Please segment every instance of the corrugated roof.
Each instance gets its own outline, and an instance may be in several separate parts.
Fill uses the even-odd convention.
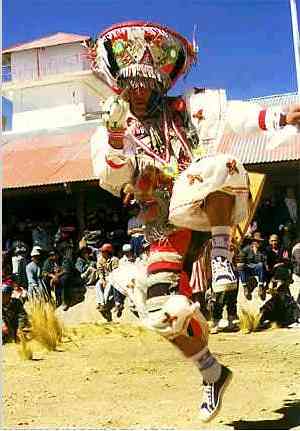
[[[267,145],[270,137],[267,133],[262,132],[252,134],[244,135],[228,134],[224,136],[217,150],[217,152],[234,154],[240,161],[246,164],[259,163],[264,163],[284,161],[300,160],[300,134],[291,137],[284,143],[272,150],[268,150]],[[281,94],[255,98],[249,100],[248,102],[257,103],[264,107],[289,105],[294,104],[300,104],[300,95],[297,93],[289,93],[285,94]]]
[[[7,48],[2,51],[3,54],[26,50],[59,45],[85,41],[90,39],[90,36],[85,35],[81,35],[69,33],[58,32],[58,33],[53,34],[42,38],[27,42],[14,45]]]
[[[250,102],[257,103],[265,107],[274,106],[278,106],[294,104],[299,104],[300,102],[300,94],[296,93],[287,93],[285,94],[281,94],[268,96],[253,98],[249,100]]]
[[[260,133],[244,135],[228,134],[224,136],[218,147],[217,152],[231,154],[238,158],[243,164],[264,163],[285,161],[300,160],[300,134],[292,136],[284,143],[280,145],[276,148],[271,150],[267,150],[267,145],[270,138],[267,133],[262,132]]]
[[[18,134],[8,134],[3,136],[2,156],[3,164],[3,189],[17,188],[78,181],[94,180],[90,155],[89,142],[91,136],[96,129],[98,123],[94,122],[74,127],[62,128],[51,130],[40,131],[36,133]]]

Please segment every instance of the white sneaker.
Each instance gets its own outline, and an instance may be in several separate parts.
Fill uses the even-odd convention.
[[[289,325],[288,324],[288,328],[299,328],[300,330],[300,322],[298,321],[299,322],[295,322]]]
[[[221,331],[221,328],[219,326],[219,320],[215,320],[217,321],[214,321],[210,329],[210,333],[212,334],[216,334]]]
[[[212,288],[215,293],[220,292],[226,291],[233,290],[237,288],[237,280],[235,275],[233,269],[232,263],[226,258],[221,256],[217,256],[212,259]]]

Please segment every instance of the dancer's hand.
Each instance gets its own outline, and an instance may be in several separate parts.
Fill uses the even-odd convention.
[[[296,105],[290,105],[288,111],[286,115],[286,125],[293,125],[300,126],[300,105],[294,104]]]
[[[129,105],[123,98],[116,96],[112,96],[107,99],[104,105],[104,110],[105,114],[104,119],[106,123],[107,128],[112,131],[118,131],[126,129],[126,121],[129,109]]]

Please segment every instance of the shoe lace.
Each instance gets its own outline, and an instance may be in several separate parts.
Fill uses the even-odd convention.
[[[235,277],[233,271],[231,262],[228,259],[220,257],[217,257],[212,260],[212,270],[216,277],[220,276],[219,275],[224,273],[224,271],[226,271],[230,277],[234,278]]]
[[[203,391],[204,403],[206,402],[207,405],[210,406],[213,404],[213,383],[205,383]]]

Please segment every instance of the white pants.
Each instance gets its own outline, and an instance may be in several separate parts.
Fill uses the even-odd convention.
[[[95,286],[96,295],[96,299],[97,305],[103,305],[107,304],[109,300],[113,297],[113,289],[110,283],[107,283],[105,287],[103,289],[103,285],[102,281],[98,281]]]
[[[204,157],[198,161],[192,162],[186,170],[182,172],[176,180],[174,185],[170,203],[169,216],[170,222],[176,226],[187,228],[198,231],[209,231],[211,227],[205,210],[200,207],[204,199],[213,192],[220,191],[236,197],[233,212],[232,225],[237,224],[247,217],[249,205],[249,184],[248,175],[242,164],[231,155],[217,154],[218,155]]]

